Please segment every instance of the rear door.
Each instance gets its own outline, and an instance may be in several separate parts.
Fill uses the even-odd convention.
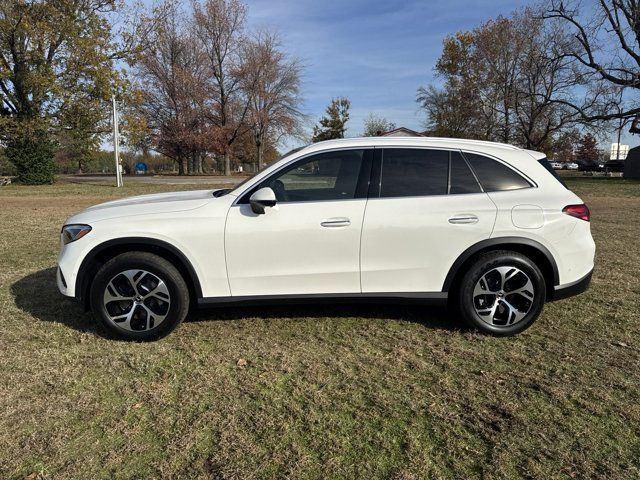
[[[449,269],[460,254],[475,243],[490,237],[496,217],[496,206],[482,189],[466,161],[459,151],[418,148],[384,148],[376,151],[371,189],[364,220],[361,245],[361,281],[363,293],[412,292],[440,292]]]

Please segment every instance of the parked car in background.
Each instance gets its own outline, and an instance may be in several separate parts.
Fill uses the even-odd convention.
[[[607,172],[624,172],[624,160],[609,160],[611,161],[607,161],[604,165],[604,170]]]
[[[559,170],[563,169],[563,163],[556,161],[551,161],[550,163],[551,167],[555,170]]]
[[[588,172],[594,172],[603,171],[604,167],[604,163],[599,161],[587,160],[579,160],[574,163],[576,163],[579,171]]]
[[[124,339],[151,340],[167,334],[183,320],[192,305],[332,300],[371,301],[377,298],[448,304],[472,327],[494,335],[513,335],[531,326],[542,310],[544,303],[580,293],[588,287],[594,263],[595,245],[591,235],[589,209],[576,194],[569,190],[551,167],[543,154],[504,144],[460,139],[373,137],[318,142],[280,160],[233,189],[175,192],[120,199],[89,208],[68,219],[62,229],[56,282],[62,294],[81,300],[108,331]]]
[[[569,170],[578,170],[579,167],[577,163],[573,162],[567,162],[566,164],[566,168]]]

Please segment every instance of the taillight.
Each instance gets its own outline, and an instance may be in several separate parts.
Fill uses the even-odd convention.
[[[590,221],[590,212],[588,208],[585,204],[580,204],[576,205],[569,205],[563,208],[563,213],[564,213],[588,222]]]

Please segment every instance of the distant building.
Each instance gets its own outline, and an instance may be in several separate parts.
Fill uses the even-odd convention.
[[[615,143],[611,143],[610,160],[625,160],[629,152],[629,145]]]
[[[624,172],[623,174],[624,178],[640,179],[640,147],[635,147],[630,149],[626,158],[624,168]]]
[[[389,136],[394,137],[423,137],[427,136],[425,131],[421,133],[408,128],[400,127],[395,129],[381,134],[380,136],[385,136],[385,137]]]

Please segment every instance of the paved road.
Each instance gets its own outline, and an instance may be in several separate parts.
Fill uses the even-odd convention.
[[[248,177],[239,175],[229,176],[187,176],[155,175],[124,175],[124,183],[141,183],[156,184],[179,185],[227,185],[232,186],[237,184]],[[74,183],[103,184],[115,184],[115,175],[65,175],[58,177],[63,181]]]

